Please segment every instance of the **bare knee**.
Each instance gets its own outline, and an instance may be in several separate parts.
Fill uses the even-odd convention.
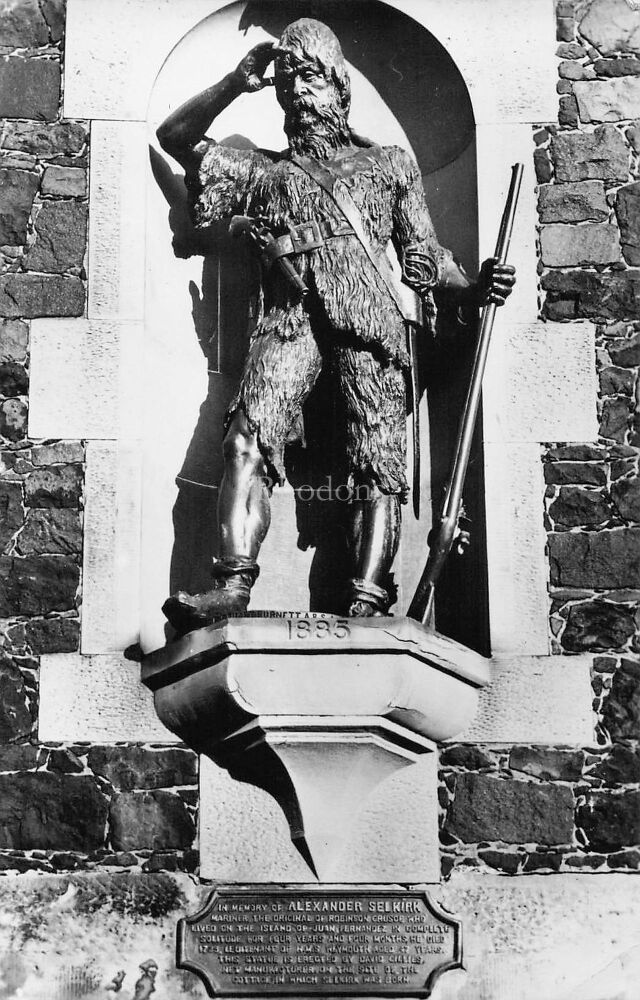
[[[241,411],[234,416],[223,441],[223,452],[226,465],[231,465],[238,469],[260,472],[264,469],[264,461],[258,445],[257,434],[252,431],[245,415]]]

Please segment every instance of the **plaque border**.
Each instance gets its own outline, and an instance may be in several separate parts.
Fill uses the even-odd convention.
[[[441,908],[432,898],[426,888],[362,883],[322,883],[221,883],[214,883],[201,908],[195,914],[179,918],[176,931],[176,968],[193,972],[201,981],[208,996],[212,998],[269,997],[322,997],[328,1000],[388,1000],[398,997],[428,1000],[440,976],[446,972],[458,968],[464,969],[463,956],[462,921]],[[271,989],[267,992],[258,988],[239,991],[225,988],[217,989],[209,984],[209,972],[202,965],[183,956],[187,927],[204,919],[216,898],[222,898],[225,893],[237,895],[291,895],[297,893],[309,895],[372,893],[379,895],[396,896],[400,895],[419,897],[436,919],[451,926],[454,933],[454,958],[433,969],[423,987],[410,989],[392,983],[385,990],[377,989],[367,993],[350,990],[349,985],[334,984],[331,991],[316,987],[306,989],[298,983],[294,989]]]

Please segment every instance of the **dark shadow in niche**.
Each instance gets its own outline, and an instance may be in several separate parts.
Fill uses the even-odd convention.
[[[441,243],[450,248],[472,276],[478,266],[475,126],[470,99],[462,76],[443,46],[412,18],[381,3],[357,0],[250,0],[245,9],[238,5],[240,31],[256,24],[276,39],[288,23],[301,16],[317,17],[329,25],[340,39],[346,57],[371,83],[404,130],[418,160],[433,221]],[[193,289],[195,333],[210,361],[210,389],[178,480],[180,491],[174,511],[175,540],[170,587],[194,591],[207,586],[210,555],[215,552],[217,484],[222,476],[222,419],[242,369],[250,319],[249,285],[255,289],[256,271],[246,252],[231,241],[224,226],[196,234],[187,217],[184,184],[164,162],[164,170],[153,169],[170,205],[170,221],[177,255],[205,254],[201,296]],[[489,651],[482,443],[477,434],[464,499],[472,525],[472,547],[463,560],[452,557],[439,586],[436,604],[437,629],[482,652]],[[445,306],[441,311],[437,344],[423,343],[419,367],[422,390],[427,389],[431,429],[430,458],[431,492],[435,515],[443,492],[468,381],[472,352],[473,330],[461,336],[453,332],[454,321]],[[311,609],[341,610],[334,604],[344,572],[345,503],[301,501],[299,493],[296,508],[299,548],[315,547],[310,582]],[[332,398],[330,380],[321,376],[306,406],[306,446],[287,449],[287,473],[293,486],[322,487],[329,475],[339,484],[341,472],[328,465],[327,441],[336,431],[336,400]],[[224,142],[243,149],[253,145],[243,137],[235,136]],[[424,515],[425,556],[430,517]]]
[[[366,77],[405,131],[425,180],[435,174],[432,184],[426,184],[434,223],[441,241],[455,252],[467,267],[472,268],[477,260],[475,173],[472,185],[455,170],[443,172],[443,168],[454,163],[475,141],[475,123],[466,83],[447,51],[428,31],[409,16],[382,3],[369,0],[249,0],[240,19],[240,30],[257,25],[277,39],[290,21],[303,17],[318,18],[328,25],[338,37],[346,59]],[[473,225],[460,226],[465,206],[470,209]],[[465,198],[456,197],[463,182]],[[351,122],[358,131],[358,121]]]
[[[223,473],[222,445],[224,417],[235,388],[247,350],[251,315],[258,289],[257,270],[246,249],[228,235],[228,220],[199,231],[195,229],[189,216],[186,190],[182,173],[175,173],[162,154],[150,146],[150,157],[153,175],[169,205],[169,222],[173,235],[173,247],[176,257],[204,256],[200,289],[192,280],[188,289],[192,304],[193,330],[206,360],[208,372],[208,391],[181,468],[177,475],[178,494],[173,512],[174,537],[169,586],[171,594],[180,588],[196,593],[211,585],[211,557],[216,554],[217,534],[217,488]],[[233,135],[221,143],[236,148],[256,148],[246,137]],[[185,331],[176,331],[176,336],[185,336]]]

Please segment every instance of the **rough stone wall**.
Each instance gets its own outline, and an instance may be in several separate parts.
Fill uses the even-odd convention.
[[[640,12],[629,0],[556,0],[559,122],[534,130],[534,158],[539,188],[539,264],[542,316],[554,321],[594,323],[596,330],[600,431],[598,442],[549,442],[543,456],[546,491],[543,511],[548,535],[551,653],[595,653],[592,676],[597,744],[583,748],[454,746],[441,755],[441,785],[443,874],[458,866],[493,868],[505,873],[629,870],[640,869],[640,646],[640,482],[638,466],[640,451],[640,115]]]
[[[103,868],[107,871],[193,871],[198,863],[194,845],[197,798],[196,755],[180,747],[42,745],[37,738],[39,654],[78,651],[81,608],[82,525],[85,447],[82,441],[35,441],[28,437],[29,327],[32,318],[82,316],[85,310],[88,213],[89,129],[86,122],[62,120],[60,106],[64,74],[64,0],[7,0],[0,15],[0,767],[0,871],[5,873],[74,871]]]

